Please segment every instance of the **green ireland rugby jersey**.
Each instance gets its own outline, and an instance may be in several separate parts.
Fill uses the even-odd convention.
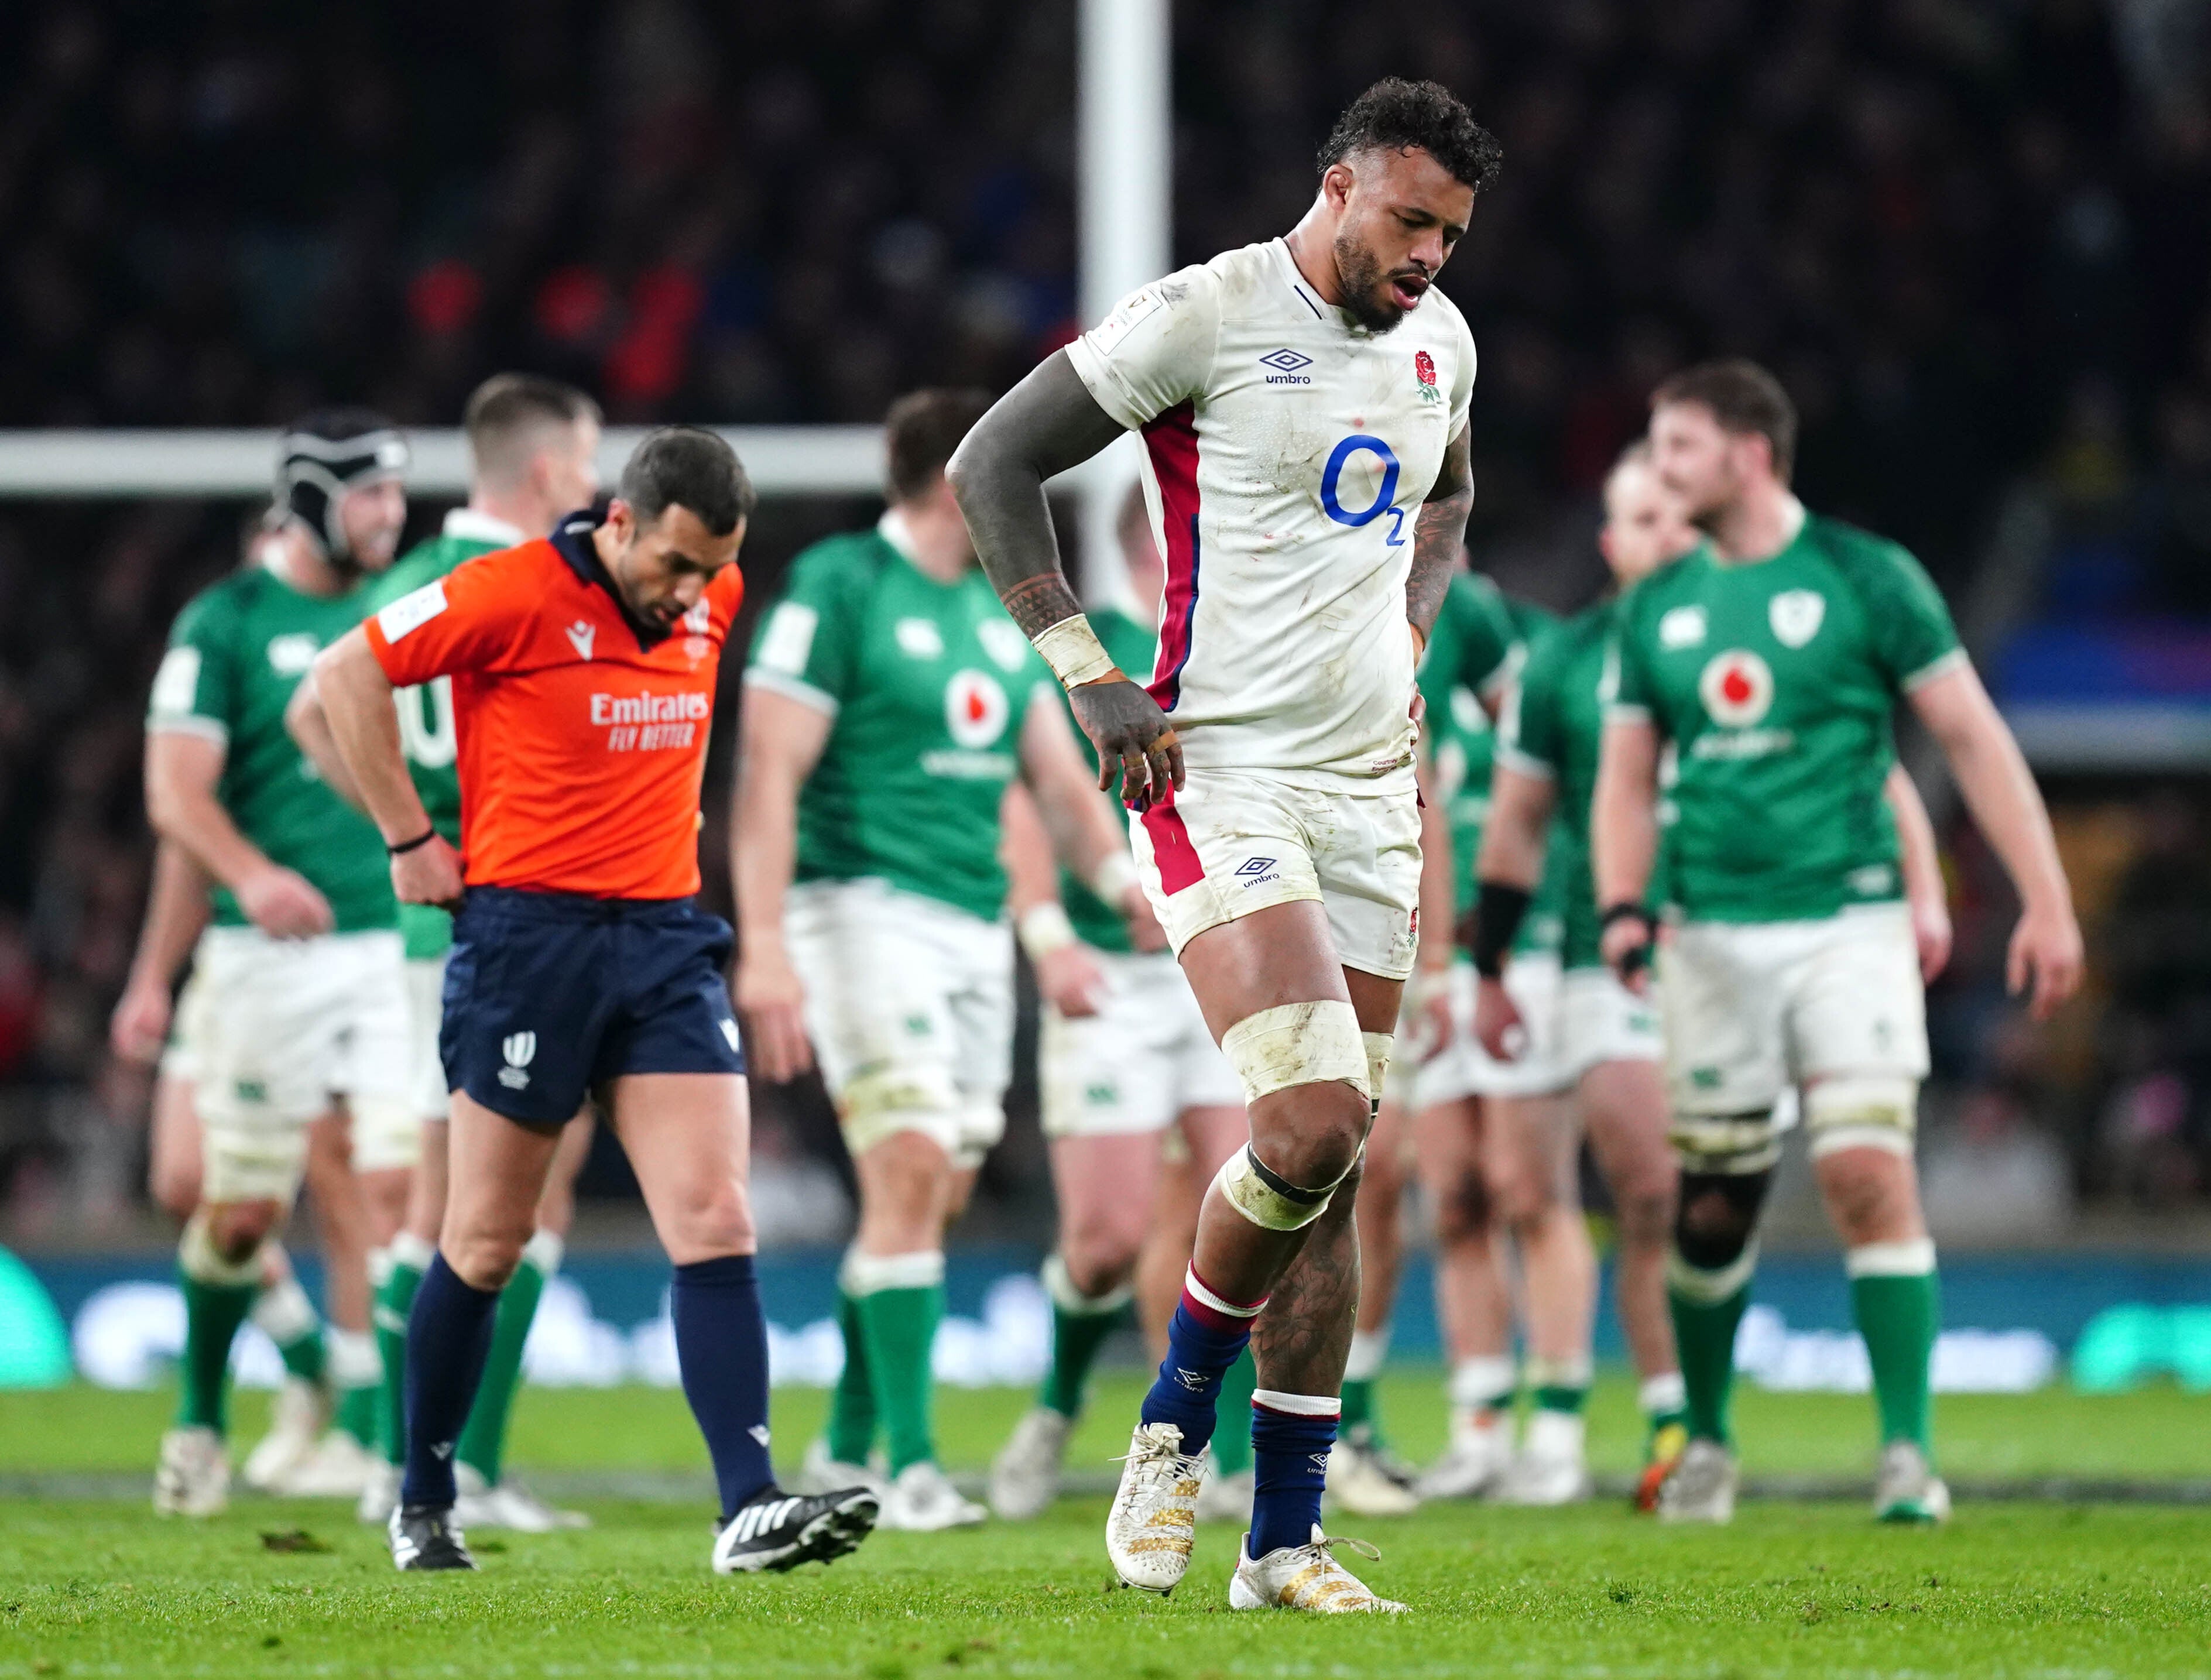
[[[1899,546],[1833,520],[1811,516],[1782,552],[1765,561],[1727,565],[1703,549],[1644,580],[1621,601],[1616,638],[1617,684],[1612,715],[1650,720],[1676,749],[1675,820],[1668,832],[1669,889],[1688,919],[1752,923],[1825,918],[1851,904],[1893,901],[1901,895],[1898,841],[1883,784],[1894,757],[1892,715],[1899,696],[1966,659],[1941,596],[1916,560]]]
[[[1419,682],[1426,706],[1425,726],[1433,743],[1433,791],[1450,819],[1452,834],[1455,913],[1462,917],[1473,907],[1477,891],[1477,862],[1487,812],[1494,732],[1481,695],[1500,692],[1507,694],[1531,639],[1547,635],[1554,621],[1540,609],[1505,598],[1486,577],[1463,573],[1453,579],[1420,669]],[[1560,869],[1548,866],[1515,943],[1523,951],[1557,948]]]
[[[1591,606],[1538,641],[1532,648],[1499,729],[1496,758],[1517,771],[1554,782],[1555,817],[1548,840],[1546,878],[1559,877],[1563,962],[1569,968],[1600,966],[1599,936],[1589,846],[1590,820],[1602,729],[1603,703],[1601,694],[1618,612],[1616,599]]]
[[[1134,950],[1121,912],[1101,901],[1074,872],[1062,870],[1062,901],[1079,937],[1097,949],[1125,954]],[[1147,682],[1157,659],[1158,634],[1118,609],[1109,607],[1090,611],[1087,616],[1109,656],[1119,668],[1140,683]],[[1075,731],[1087,761],[1095,762],[1095,752],[1076,724]]]
[[[439,676],[431,682],[400,690],[396,695],[403,746],[416,790],[433,825],[450,843],[459,846],[461,800],[457,765],[457,742],[450,676]],[[465,507],[449,512],[438,535],[415,546],[368,585],[363,616],[450,573],[466,560],[524,543],[526,534],[489,515]],[[433,906],[402,904],[398,910],[409,960],[433,959],[444,954],[451,943],[451,920],[447,912]]]
[[[745,681],[824,710],[834,719],[821,756],[800,794],[796,877],[799,882],[875,878],[990,919],[1002,912],[1006,884],[998,854],[1000,798],[1018,769],[1019,734],[1033,694],[1055,682],[978,567],[948,585],[926,576],[900,551],[896,518],[888,514],[875,531],[827,539],[794,559],[784,595],[760,624]]]
[[[299,872],[328,899],[340,933],[392,928],[397,913],[384,843],[373,823],[340,798],[298,749],[284,726],[285,707],[319,652],[353,628],[365,611],[362,591],[330,598],[303,594],[265,567],[252,564],[226,577],[196,596],[179,616],[151,694],[148,729],[201,734],[226,746],[217,798],[243,835],[274,862]],[[218,887],[213,894],[214,920],[220,925],[241,925],[247,921],[229,890]]]

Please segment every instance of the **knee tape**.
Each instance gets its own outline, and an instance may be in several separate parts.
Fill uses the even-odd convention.
[[[1385,1083],[1393,1053],[1394,1034],[1384,1033],[1362,1033],[1360,1036],[1366,1061],[1370,1101],[1378,1106],[1383,1099]]]
[[[1262,1010],[1235,1022],[1223,1034],[1220,1046],[1242,1083],[1246,1103],[1294,1085],[1340,1081],[1352,1085],[1371,1101],[1374,1093],[1368,1082],[1368,1054],[1353,1005],[1344,1001],[1324,1000],[1278,1006]]]
[[[178,1264],[185,1276],[201,1283],[221,1286],[258,1284],[262,1278],[262,1244],[257,1243],[253,1250],[236,1263],[225,1258],[213,1243],[208,1215],[204,1210],[196,1212],[187,1222],[179,1242]]]
[[[1909,1157],[1914,1151],[1918,1081],[1893,1075],[1835,1077],[1810,1086],[1803,1095],[1810,1155],[1816,1159],[1841,1149],[1869,1147]]]
[[[932,1139],[950,1155],[960,1149],[963,1128],[962,1102],[948,1070],[937,1067],[879,1067],[851,1078],[836,1095],[839,1120],[848,1149],[855,1156],[900,1131],[912,1131]]]
[[[1781,1151],[1781,1134],[1775,1127],[1771,1111],[1728,1115],[1675,1114],[1669,1126],[1669,1137],[1685,1178],[1689,1175],[1740,1176],[1769,1173],[1778,1161]]]
[[[1673,1253],[1669,1259],[1669,1281],[1677,1292],[1693,1300],[1722,1301],[1740,1288],[1754,1269],[1758,1251],[1757,1222],[1771,1180],[1770,1169],[1750,1173],[1685,1173],[1681,1182]],[[1690,1211],[1706,1198],[1721,1197],[1732,1216],[1725,1230],[1712,1232],[1693,1229]]]
[[[1229,1202],[1252,1223],[1268,1230],[1287,1231],[1299,1230],[1318,1218],[1326,1210],[1341,1178],[1323,1187],[1311,1189],[1293,1186],[1262,1163],[1247,1143],[1224,1163],[1215,1181]]]

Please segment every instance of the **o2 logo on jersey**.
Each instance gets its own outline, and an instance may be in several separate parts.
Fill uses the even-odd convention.
[[[1353,434],[1341,440],[1330,453],[1323,472],[1320,488],[1322,507],[1332,521],[1351,528],[1364,527],[1387,512],[1393,524],[1384,540],[1388,547],[1402,546],[1402,511],[1393,506],[1401,472],[1399,461],[1385,440],[1368,434]],[[1348,511],[1341,499],[1348,469],[1358,478],[1378,476],[1367,505]],[[1374,461],[1353,469],[1351,463],[1364,455],[1372,455]]]
[[[1004,690],[990,674],[971,668],[956,671],[945,687],[945,714],[948,731],[956,746],[971,750],[986,748],[998,741],[1009,721],[1009,707]]]
[[[1699,694],[1707,715],[1717,724],[1728,728],[1744,728],[1754,725],[1766,716],[1773,699],[1773,679],[1770,667],[1757,652],[1735,648],[1717,654],[1705,664],[1699,681]]]

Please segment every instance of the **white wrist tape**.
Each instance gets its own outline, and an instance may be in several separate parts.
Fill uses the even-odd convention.
[[[1076,933],[1061,903],[1048,901],[1033,906],[1021,914],[1015,925],[1016,937],[1033,963],[1042,960],[1045,956],[1078,943]]]
[[[1087,883],[1096,896],[1110,906],[1118,907],[1130,888],[1140,884],[1140,876],[1132,855],[1123,850],[1106,853],[1091,874]]]
[[[1079,612],[1052,625],[1032,638],[1033,644],[1066,689],[1106,677],[1117,668],[1097,637],[1086,616]]]

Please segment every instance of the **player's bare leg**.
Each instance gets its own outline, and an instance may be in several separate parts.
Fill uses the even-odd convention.
[[[1253,1440],[1258,1473],[1251,1544],[1269,1552],[1275,1527],[1298,1527],[1289,1544],[1304,1544],[1317,1522],[1324,1455],[1333,1442],[1341,1380],[1357,1304],[1358,1260],[1349,1192],[1371,1118],[1364,1034],[1384,1034],[1396,1022],[1399,984],[1344,969],[1336,957],[1323,906],[1311,899],[1274,905],[1199,933],[1184,946],[1180,960],[1209,1027],[1246,1082],[1251,1141],[1218,1174],[1202,1203],[1190,1272],[1170,1331],[1168,1356],[1146,1402],[1108,1526],[1109,1553],[1124,1582],[1169,1592],[1187,1568],[1204,1446],[1213,1436],[1221,1378],[1250,1343],[1259,1367]],[[1268,1318],[1269,1295],[1286,1291],[1283,1305]]]
[[[1445,1453],[1423,1477],[1418,1489],[1427,1498],[1468,1498],[1487,1492],[1509,1464],[1517,1376],[1511,1353],[1511,1299],[1499,1258],[1488,1180],[1485,1168],[1483,1101],[1471,1096],[1429,1107],[1415,1117],[1416,1163],[1435,1216],[1437,1307],[1450,1367],[1447,1386],[1452,1429]]]
[[[1554,1504],[1586,1497],[1590,1489],[1584,1442],[1584,1410],[1592,1375],[1591,1345],[1596,1287],[1596,1258],[1582,1214],[1575,1175],[1578,1136],[1567,1103],[1549,1096],[1493,1099],[1489,1107],[1492,1192],[1499,1224],[1511,1234],[1520,1254],[1528,1347],[1527,1383],[1534,1400],[1521,1453],[1497,1494],[1510,1502]]]
[[[180,1221],[188,1220],[200,1203],[203,1162],[203,1129],[194,1104],[195,1085],[191,1079],[163,1073],[154,1082],[151,1099],[148,1189],[155,1204]]]
[[[1949,1515],[1949,1493],[1933,1467],[1929,1368],[1940,1317],[1933,1244],[1925,1229],[1907,1126],[1866,1125],[1859,1110],[1871,1106],[1867,1092],[1850,1096],[1854,1122],[1822,1115],[1824,1092],[1850,1082],[1809,1086],[1805,1095],[1808,1119],[1813,1121],[1814,1168],[1831,1219],[1845,1245],[1854,1317],[1868,1347],[1883,1441],[1875,1495],[1875,1513],[1884,1522],[1938,1522]],[[1859,1137],[1893,1138],[1893,1143],[1842,1143],[1839,1132],[1853,1123]]]
[[[1380,1426],[1374,1390],[1387,1350],[1402,1264],[1402,1200],[1409,1174],[1411,1118],[1402,1103],[1385,1098],[1378,1105],[1361,1170],[1356,1228],[1360,1270],[1358,1308],[1342,1388],[1341,1434],[1331,1453],[1328,1471],[1328,1497],[1336,1507],[1361,1516],[1403,1515],[1417,1507],[1414,1471],[1390,1457]]]
[[[1636,1498],[1638,1509],[1654,1508],[1660,1483],[1687,1444],[1685,1396],[1666,1294],[1666,1275],[1678,1190],[1678,1169],[1667,1135],[1667,1108],[1662,1074],[1657,1062],[1623,1059],[1601,1062],[1584,1073],[1577,1089],[1583,1118],[1596,1162],[1611,1193],[1618,1229],[1615,1296],[1619,1316],[1639,1382],[1639,1400],[1650,1428]]]

